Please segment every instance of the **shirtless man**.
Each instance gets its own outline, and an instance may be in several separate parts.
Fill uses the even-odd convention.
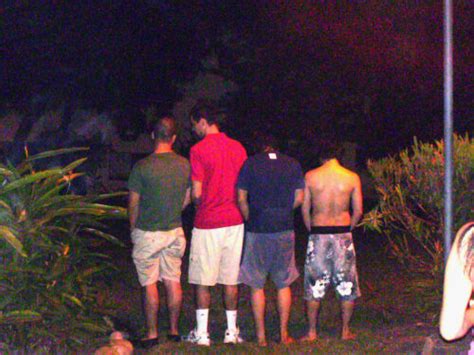
[[[342,329],[341,338],[345,340],[354,339],[355,335],[350,331],[349,324],[353,311],[355,299],[360,296],[356,266],[355,254],[351,232],[363,214],[361,185],[359,175],[341,166],[337,158],[337,148],[329,147],[321,156],[322,166],[306,173],[305,178],[306,185],[302,210],[303,219],[306,227],[310,233],[305,264],[304,288],[309,328],[308,333],[300,340],[307,341],[315,341],[318,337],[316,327],[321,300],[331,282],[341,303],[342,319]]]

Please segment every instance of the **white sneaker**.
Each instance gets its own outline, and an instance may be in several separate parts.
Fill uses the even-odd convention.
[[[231,330],[227,329],[225,333],[224,342],[224,344],[236,344],[243,343],[244,341],[239,335],[239,328],[234,329],[236,330]]]
[[[188,335],[183,337],[183,341],[192,343],[197,345],[206,346],[210,346],[210,342],[209,333],[203,333],[201,334],[197,333],[196,329],[192,329]]]

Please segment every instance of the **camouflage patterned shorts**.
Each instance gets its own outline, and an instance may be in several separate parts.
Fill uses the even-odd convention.
[[[325,295],[330,283],[332,284],[339,299],[343,301],[350,301],[355,299],[361,295],[358,282],[358,277],[356,267],[356,257],[351,232],[336,234],[311,234],[309,237],[306,256],[304,275],[304,296],[305,300],[321,300]]]

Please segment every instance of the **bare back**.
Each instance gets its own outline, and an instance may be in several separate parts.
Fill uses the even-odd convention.
[[[308,172],[305,177],[306,183],[305,198],[306,206],[303,204],[303,218],[306,213],[305,223],[308,228],[311,226],[355,226],[362,214],[362,197],[360,180],[357,174],[343,167],[334,159],[327,162],[320,167]],[[353,210],[353,214],[351,218],[350,209],[351,205]]]

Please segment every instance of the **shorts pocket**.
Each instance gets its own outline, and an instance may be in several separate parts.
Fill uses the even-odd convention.
[[[184,255],[186,248],[186,239],[182,236],[178,236],[173,242],[170,246],[170,249],[173,256],[176,257],[182,258]]]

